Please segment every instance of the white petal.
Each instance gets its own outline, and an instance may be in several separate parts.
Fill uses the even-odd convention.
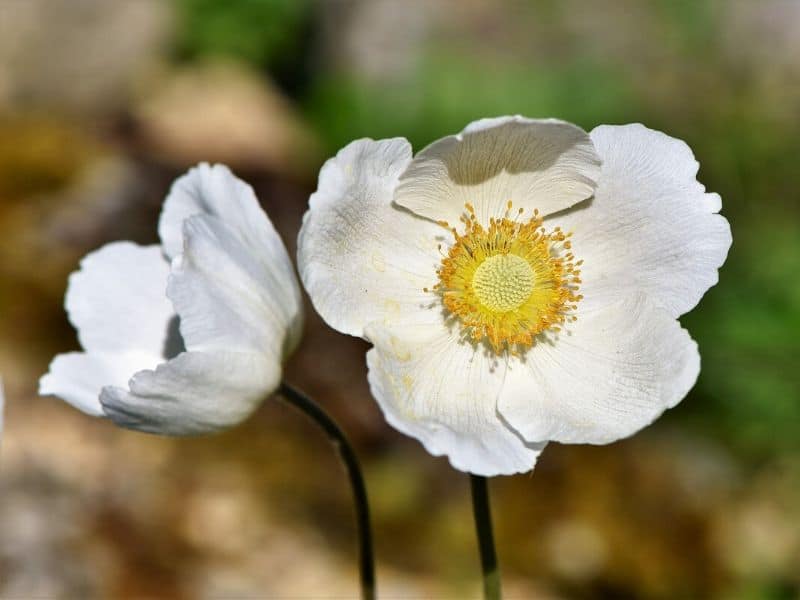
[[[164,204],[158,227],[165,254],[171,258],[183,251],[182,227],[185,220],[194,215],[205,214],[217,217],[229,224],[252,247],[269,246],[269,256],[277,256],[283,249],[283,245],[273,226],[260,206],[251,186],[237,177],[224,165],[203,163],[193,168],[174,182]]]
[[[153,368],[161,361],[160,357],[154,355],[131,352],[127,353],[88,353],[75,352],[56,356],[50,365],[49,372],[39,380],[39,394],[57,396],[86,413],[95,416],[102,416],[103,412],[99,397],[102,388],[108,385],[125,386],[132,374],[142,369]]]
[[[214,216],[195,216],[184,222],[185,252],[174,260],[167,293],[180,317],[181,332],[188,350],[251,352],[265,355],[277,363],[291,351],[299,338],[301,326],[301,312],[296,282],[293,276],[287,281],[286,272],[292,268],[284,248],[276,255],[266,243],[258,247],[248,246],[246,238],[239,236],[233,227]]]
[[[387,140],[358,140],[345,147],[321,169],[317,191],[310,198],[310,207],[304,218],[298,241],[298,265],[303,283],[317,311],[328,324],[341,332],[363,337],[365,325],[373,321],[395,322],[418,311],[420,306],[431,303],[431,296],[422,290],[436,284],[436,268],[441,259],[437,248],[446,230],[391,203],[399,175],[411,159],[411,148],[404,138]]]
[[[255,283],[256,294],[268,295],[290,315],[290,338],[286,345],[293,347],[299,340],[302,322],[300,289],[294,270],[284,245],[273,225],[260,206],[251,186],[232,174],[226,166],[217,164],[212,166],[202,163],[175,181],[165,202],[159,223],[159,230],[165,254],[173,258],[184,250],[184,223],[192,216],[206,216],[216,223],[215,241],[208,241],[207,246],[217,242],[227,244],[216,255],[220,261],[234,246],[236,256],[231,255],[227,265],[239,262],[237,269],[250,269],[248,284]],[[225,274],[213,275],[210,266],[200,279],[206,278],[212,286],[219,284]],[[205,255],[216,253],[208,247]]]
[[[70,275],[65,304],[71,322],[78,332],[79,341],[84,349],[91,352],[128,352],[132,350],[157,356],[163,355],[167,341],[170,321],[176,313],[165,294],[169,268],[157,245],[142,247],[129,242],[115,242],[87,255],[81,262],[81,269]]]
[[[129,242],[115,242],[89,254],[81,262],[81,268],[70,276],[65,303],[70,320],[77,330],[80,343],[87,352],[63,354],[53,359],[48,373],[41,378],[39,393],[43,395],[56,395],[88,414],[97,416],[103,413],[98,398],[103,385],[124,385],[133,373],[144,368],[154,368],[164,357],[180,350],[179,336],[175,335],[175,312],[165,293],[169,268],[158,246],[143,247]]]
[[[732,241],[728,221],[718,213],[722,202],[717,194],[705,193],[705,187],[696,181],[698,164],[688,146],[684,142],[637,124],[624,126],[600,126],[590,134],[604,163],[594,199],[548,221],[547,227],[559,225],[566,230],[574,232],[573,245],[576,258],[583,259],[581,292],[584,296],[583,308],[591,308],[611,302],[623,295],[644,291],[676,318],[692,309],[708,289],[718,281],[718,268],[723,264]]]
[[[376,346],[367,353],[368,377],[372,393],[381,407],[388,422],[398,430],[419,440],[430,453],[436,456],[447,455],[453,468],[485,476],[530,471],[545,444],[526,444],[502,419],[497,411],[496,399],[501,388],[505,367],[481,349],[460,341],[456,331],[449,331],[441,324],[438,329],[417,327],[404,328],[401,335],[380,325],[369,325],[367,335]]]
[[[490,217],[501,217],[506,212],[508,200],[512,201],[515,208],[524,208],[529,217],[535,208],[543,215],[563,210],[591,196],[600,170],[600,161],[586,132],[572,124],[556,120],[535,120],[517,116],[482,120],[472,123],[460,134],[442,138],[419,152],[402,176],[394,197],[395,202],[433,221],[445,220],[451,225],[458,225],[466,203],[473,204],[480,223],[487,224]]]
[[[525,354],[522,362],[518,359],[511,360],[498,405],[500,412],[526,440],[604,444],[631,435],[657,418],[663,411],[676,405],[693,386],[699,373],[700,359],[696,344],[673,317],[641,294],[583,315],[554,341],[537,343]]]
[[[275,361],[265,361],[259,354],[187,352],[161,365],[154,371],[140,371],[129,383],[130,391],[121,387],[105,387],[100,398],[105,414],[119,425],[147,432],[174,435],[186,435],[204,433],[232,426],[244,420],[264,399],[263,390],[275,390],[280,380],[280,365]]]
[[[279,385],[282,360],[293,348],[299,338],[301,323],[299,293],[294,276],[287,282],[287,273],[292,273],[287,253],[273,228],[264,228],[258,241],[242,233],[237,224],[211,215],[196,215],[184,220],[184,252],[174,259],[167,293],[180,317],[180,328],[187,352],[151,371],[136,372],[127,391],[123,386],[103,389],[101,400],[106,414],[120,425],[149,432],[176,435],[203,433],[231,426],[246,418]]]

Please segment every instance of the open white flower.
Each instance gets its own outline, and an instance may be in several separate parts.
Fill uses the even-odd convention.
[[[692,387],[700,370],[697,346],[677,321],[715,283],[731,242],[729,225],[718,213],[721,201],[695,180],[698,164],[685,143],[639,125],[598,127],[589,134],[565,121],[505,117],[474,122],[459,134],[438,140],[414,156],[406,139],[353,141],[323,167],[299,237],[299,270],[317,311],[336,330],[369,340],[374,346],[367,354],[370,387],[391,426],[419,439],[431,454],[448,456],[453,467],[483,476],[530,470],[547,441],[604,444],[632,434],[678,403]]]
[[[114,242],[84,257],[80,270],[70,276],[65,305],[84,351],[58,355],[40,381],[40,394],[58,396],[89,414],[109,417],[119,425],[150,432],[178,435],[212,431],[242,422],[280,383],[282,361],[298,343],[302,324],[300,291],[288,254],[275,229],[259,205],[252,188],[232,174],[225,166],[202,164],[175,181],[164,204],[158,227],[162,245],[141,246],[128,242]]]

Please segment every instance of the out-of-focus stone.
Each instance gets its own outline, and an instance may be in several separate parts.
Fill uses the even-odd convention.
[[[755,3],[739,2],[723,5],[729,9],[721,13],[724,26],[720,28],[723,35],[723,50],[738,64],[745,62],[750,69],[758,71],[769,71],[792,72],[796,77],[800,72],[800,37],[797,32],[800,27],[800,4],[791,0],[765,0]]]
[[[545,540],[547,546],[549,561],[553,569],[558,575],[567,579],[581,581],[588,580],[599,575],[606,566],[606,562],[609,554],[606,541],[597,529],[590,524],[576,519],[567,519],[556,522],[549,530]]]
[[[107,114],[125,106],[133,83],[140,74],[157,62],[170,36],[173,21],[172,4],[158,0],[76,0],[62,1],[40,0],[3,0],[0,4],[0,110],[40,108],[44,109],[71,110],[94,115]]]
[[[265,170],[289,176],[306,176],[319,164],[320,152],[316,140],[290,103],[266,78],[243,65],[215,61],[163,73],[151,82],[134,112],[145,150],[167,162],[181,167],[202,161],[221,162],[240,169]]]
[[[800,459],[786,456],[775,460],[763,467],[758,475],[747,481],[733,501],[722,505],[720,510],[712,512],[712,542],[716,551],[727,568],[741,577],[753,579],[766,577],[785,580],[800,584],[800,508]]]
[[[416,68],[423,56],[425,45],[433,28],[439,25],[441,18],[452,19],[456,10],[459,14],[465,9],[464,2],[416,0],[397,2],[393,0],[356,0],[348,2],[321,3],[322,53],[320,58],[330,67],[373,82],[389,82],[404,78]]]
[[[129,225],[120,230],[120,217],[144,196],[142,183],[136,168],[130,161],[118,156],[97,154],[94,159],[74,172],[54,174],[64,178],[56,189],[23,195],[18,202],[6,204],[0,212],[0,257],[5,261],[1,271],[6,277],[34,282],[45,289],[53,285],[63,289],[63,276],[73,267],[77,257],[117,233],[122,237],[130,237]]]
[[[213,556],[228,557],[244,557],[253,547],[257,547],[263,542],[266,535],[264,507],[260,506],[251,485],[243,469],[235,469],[235,463],[227,465],[214,476],[198,484],[187,496],[181,522],[181,532],[188,543],[199,550]]]
[[[94,152],[95,143],[75,126],[62,120],[39,114],[0,115],[0,199],[2,212],[15,202],[28,199],[33,195],[57,192],[73,183]]]

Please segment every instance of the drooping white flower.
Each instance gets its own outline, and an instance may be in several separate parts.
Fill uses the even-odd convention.
[[[417,439],[434,455],[447,455],[453,467],[484,476],[530,470],[547,441],[603,444],[633,434],[687,395],[699,373],[698,349],[676,318],[694,307],[708,288],[715,284],[732,239],[728,223],[720,214],[721,200],[696,181],[698,165],[686,143],[640,125],[601,126],[588,133],[564,121],[504,117],[473,122],[462,133],[436,141],[413,157],[406,139],[359,140],[345,147],[323,167],[300,233],[298,257],[301,277],[317,311],[334,329],[369,340],[374,346],[367,354],[371,390],[391,425]]]
[[[285,248],[250,186],[233,175],[226,166],[202,164],[175,181],[165,201],[159,223],[161,245],[141,246],[128,242],[113,242],[83,258],[80,269],[70,276],[65,305],[84,351],[58,355],[40,381],[40,394],[58,396],[89,414],[109,417],[119,425],[150,432],[178,435],[201,433],[234,425],[248,416],[280,383],[282,361],[299,342],[302,320],[299,286]]]

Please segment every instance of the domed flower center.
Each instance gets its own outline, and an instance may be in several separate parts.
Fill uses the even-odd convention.
[[[534,286],[535,277],[533,269],[528,261],[521,257],[513,254],[497,254],[484,259],[475,271],[472,281],[472,286],[476,296],[484,307],[493,312],[506,312],[518,308],[529,298]]]
[[[439,280],[433,290],[441,299],[444,306],[460,323],[464,334],[476,342],[486,339],[497,354],[507,350],[513,353],[533,345],[537,336],[548,331],[558,332],[564,323],[576,320],[577,302],[582,298],[578,293],[581,260],[576,262],[571,250],[570,234],[564,233],[558,226],[548,233],[537,210],[527,222],[508,218],[513,206],[510,202],[503,218],[491,218],[487,226],[478,223],[473,207],[468,203],[461,222],[466,226],[463,233],[445,223],[455,238],[437,272]],[[517,218],[524,212],[519,208]]]

